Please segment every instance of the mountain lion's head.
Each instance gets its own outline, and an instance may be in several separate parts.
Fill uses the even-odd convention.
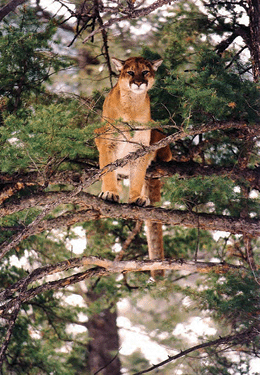
[[[129,90],[136,94],[140,94],[143,93],[151,88],[154,82],[155,72],[161,64],[163,60],[162,59],[151,62],[141,57],[132,57],[124,61],[120,60],[116,58],[112,58],[112,60],[120,74],[119,78],[118,83],[121,89],[129,91]]]

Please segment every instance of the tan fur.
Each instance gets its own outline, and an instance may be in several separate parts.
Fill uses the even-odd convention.
[[[135,151],[144,145],[147,146],[165,137],[159,130],[150,130],[149,123],[151,120],[150,100],[147,92],[152,86],[154,82],[155,72],[161,64],[162,60],[151,62],[140,57],[133,57],[123,61],[113,58],[112,60],[120,74],[118,81],[105,100],[103,107],[103,119],[106,123],[95,132],[99,135],[96,139],[96,144],[99,151],[99,157],[100,169],[120,158],[124,157],[131,152]],[[144,206],[160,200],[160,182],[155,189],[149,189],[149,181],[145,187],[145,176],[147,168],[151,161],[157,157],[165,161],[171,160],[171,152],[169,147],[167,146],[154,153],[148,154],[128,164],[127,166],[108,173],[102,179],[102,191],[99,197],[110,201],[119,202],[119,196],[117,180],[117,175],[120,174],[128,175],[130,179],[129,198],[129,202],[140,206]],[[149,254],[150,259],[159,258],[163,258],[162,230],[157,226],[157,234],[160,236],[157,247],[160,248],[155,255]],[[154,242],[150,228],[152,229],[152,225],[148,222],[148,228],[147,235],[149,248],[152,248],[151,243]]]

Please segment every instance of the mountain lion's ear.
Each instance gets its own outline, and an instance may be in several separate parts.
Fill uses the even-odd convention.
[[[153,70],[156,71],[157,71],[157,70],[162,63],[163,61],[163,59],[158,59],[160,60],[156,60],[151,62],[152,64]]]
[[[111,59],[114,64],[116,68],[119,72],[121,71],[125,62],[126,61],[120,60],[118,59],[113,57],[112,59],[111,57]]]

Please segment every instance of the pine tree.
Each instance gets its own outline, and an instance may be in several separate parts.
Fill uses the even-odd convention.
[[[164,139],[160,145],[170,142],[173,156],[172,163],[151,166],[148,172],[150,178],[159,176],[164,180],[162,208],[138,208],[104,202],[87,192],[89,186],[96,195],[99,187],[91,185],[101,177],[97,165],[97,154],[93,140],[95,127],[99,127],[103,95],[97,91],[90,97],[54,94],[48,91],[49,78],[59,70],[69,67],[71,61],[53,53],[54,23],[41,23],[29,8],[18,10],[19,14],[2,22],[0,63],[1,91],[1,169],[0,173],[1,205],[1,340],[0,361],[2,374],[90,374],[104,366],[103,373],[109,373],[109,363],[115,365],[120,373],[120,361],[131,371],[143,373],[149,368],[147,361],[135,352],[132,364],[119,357],[117,351],[116,302],[125,297],[132,297],[132,321],[147,328],[158,342],[178,353],[151,367],[170,373],[182,362],[183,374],[231,374],[234,368],[241,373],[249,373],[250,359],[259,354],[258,332],[259,288],[258,264],[259,260],[259,96],[257,58],[258,43],[252,11],[257,4],[240,2],[239,12],[232,2],[209,2],[202,10],[192,3],[178,2],[162,23],[157,16],[151,17],[156,30],[143,51],[145,58],[156,59],[163,53],[164,65],[158,74],[158,80],[151,94],[153,118],[169,137]],[[148,219],[162,222],[164,226],[164,242],[167,261],[155,263],[166,270],[166,276],[156,283],[149,282],[149,270],[152,265],[147,260],[147,246],[141,222]],[[183,337],[174,335],[175,325],[200,314],[215,321],[216,334],[212,337],[205,335],[193,347]],[[102,2],[92,2],[91,13],[83,8],[75,16],[87,38],[90,28],[93,37],[103,21]],[[96,369],[93,356],[94,340],[103,340],[108,332],[107,328],[97,334],[95,325],[106,327],[104,322],[108,316],[114,340]],[[74,235],[74,227],[79,225],[85,230],[87,242],[83,257],[76,257],[66,243]],[[121,13],[133,18],[145,13],[145,8],[137,9],[133,3],[120,7]],[[242,36],[244,45],[238,50],[231,45],[238,35]],[[249,26],[243,25],[241,19],[243,8],[249,13]],[[82,305],[71,305],[69,296],[81,296]],[[216,240],[211,231],[227,231],[227,236]],[[231,348],[239,358],[238,362],[225,355],[225,351]],[[253,65],[240,54],[248,47]],[[82,334],[67,330],[71,324],[82,328]],[[188,357],[190,353],[200,353],[198,360]],[[114,14],[120,10],[110,8]],[[85,318],[80,322],[80,312]],[[229,16],[222,16],[223,9]],[[221,41],[215,41],[216,33]],[[86,280],[86,286],[79,282]]]

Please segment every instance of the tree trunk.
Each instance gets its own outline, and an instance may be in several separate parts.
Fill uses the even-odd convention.
[[[248,14],[249,18],[250,38],[250,43],[249,47],[252,60],[252,64],[253,76],[255,82],[258,82],[260,77],[260,1],[258,0],[248,0]]]
[[[100,314],[97,314],[90,317],[88,323],[88,333],[90,340],[89,345],[88,368],[91,375],[94,375],[97,371],[99,375],[120,375],[121,364],[118,356],[119,350],[119,341],[118,328],[116,323],[117,315],[116,311],[112,312],[108,309],[104,309]]]

